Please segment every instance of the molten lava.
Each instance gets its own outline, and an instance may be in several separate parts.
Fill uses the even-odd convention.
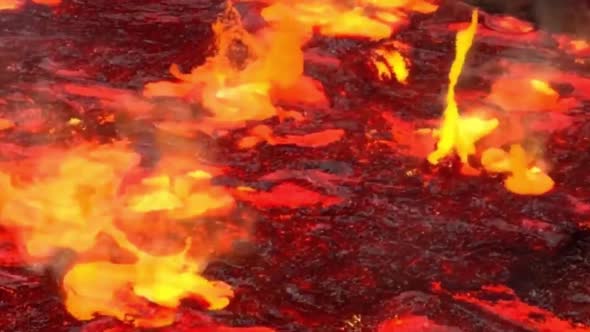
[[[268,20],[278,19],[290,14],[299,22],[309,27],[317,28],[321,34],[334,37],[339,36],[352,36],[368,38],[376,40],[387,38],[399,27],[408,22],[408,12],[431,13],[437,10],[438,6],[431,1],[423,0],[363,0],[348,4],[332,0],[326,1],[311,0],[297,1],[287,1],[283,0],[275,1],[270,0],[271,5],[262,11],[262,15]],[[368,14],[372,11],[373,15]]]
[[[20,5],[21,1],[15,0],[1,0],[0,3],[0,10],[10,10],[18,8]]]
[[[456,42],[456,55],[449,74],[449,85],[446,100],[447,105],[444,111],[442,123],[439,134],[439,140],[437,144],[437,149],[428,156],[428,161],[433,164],[438,164],[440,160],[451,154],[452,152],[456,152],[463,163],[468,163],[468,156],[475,154],[475,143],[493,131],[498,125],[498,121],[495,119],[486,120],[478,118],[462,117],[459,113],[457,102],[455,98],[455,88],[465,62],[466,56],[472,44],[477,30],[478,18],[478,12],[474,11],[472,15],[471,22],[468,28],[457,33]]]
[[[315,148],[328,145],[341,139],[344,135],[344,131],[341,129],[329,129],[322,131],[304,135],[296,135],[280,136],[274,135],[270,127],[264,125],[260,125],[253,128],[250,132],[251,135],[243,138],[238,144],[240,148],[245,149],[251,148],[261,142],[265,142],[271,145],[292,145],[304,147],[313,147]]]
[[[32,0],[34,3],[42,5],[51,6],[57,6],[61,4],[61,0]]]
[[[213,28],[217,39],[217,54],[208,59],[205,64],[192,70],[190,74],[183,74],[176,65],[172,65],[171,72],[180,82],[159,82],[148,84],[145,89],[145,95],[149,97],[167,96],[184,98],[201,103],[211,114],[206,121],[206,127],[229,128],[242,126],[245,121],[262,120],[278,115],[282,111],[274,105],[276,100],[293,101],[315,104],[325,103],[325,97],[318,84],[313,80],[303,75],[303,52],[300,48],[310,36],[308,31],[301,26],[297,21],[283,17],[268,28],[256,35],[251,34],[244,29],[238,14],[230,7],[222,20],[216,23]],[[296,91],[307,90],[307,95],[301,96]]]
[[[175,64],[169,72],[181,82],[154,82],[145,87],[144,95],[148,97],[180,97],[201,104],[211,115],[199,126],[206,131],[217,129],[229,129],[242,126],[248,121],[258,121],[277,116],[281,119],[288,117],[302,118],[297,114],[284,109],[278,104],[299,104],[326,106],[327,101],[320,84],[303,73],[304,55],[302,48],[313,35],[314,29],[327,36],[343,36],[350,35],[367,38],[380,39],[388,37],[394,32],[392,23],[407,23],[407,12],[431,13],[438,7],[427,1],[363,1],[351,9],[330,1],[326,2],[309,0],[300,2],[276,1],[267,1],[267,7],[262,9],[260,14],[268,26],[255,33],[246,31],[237,12],[230,5],[223,18],[214,25],[213,29],[217,39],[217,52],[201,66],[194,69],[188,74],[183,74]],[[375,52],[384,60],[379,69],[383,78],[394,76],[401,82],[405,82],[409,74],[406,62],[400,53],[382,50]],[[381,19],[371,18],[367,12],[371,7]]]
[[[171,326],[163,331],[240,331],[217,324],[231,315],[224,313],[177,329],[186,312],[227,309],[241,325],[246,321],[282,324],[285,330],[330,329],[342,312],[354,314],[350,329],[365,329],[360,313],[380,306],[387,295],[410,289],[414,297],[426,282],[438,277],[458,287],[466,279],[469,287],[493,280],[507,281],[521,257],[512,252],[551,257],[557,251],[543,252],[544,248],[582,252],[586,243],[570,245],[570,231],[582,222],[565,213],[557,214],[560,224],[541,221],[543,199],[503,203],[504,195],[474,193],[471,202],[461,201],[476,178],[460,190],[442,194],[432,174],[415,165],[425,158],[434,165],[456,154],[466,175],[500,174],[507,190],[518,195],[539,196],[555,187],[534,135],[545,128],[572,125],[567,112],[590,97],[590,80],[549,70],[507,70],[489,80],[491,91],[455,91],[476,34],[484,38],[494,34],[478,28],[479,12],[474,10],[468,27],[457,32],[455,57],[449,73],[445,109],[437,130],[432,120],[416,121],[415,113],[430,112],[424,103],[431,103],[439,87],[413,75],[436,65],[425,62],[446,54],[411,48],[411,33],[403,36],[404,43],[390,39],[408,23],[410,13],[428,14],[438,10],[437,2],[424,0],[289,0],[247,1],[265,5],[259,12],[262,27],[253,30],[230,4],[213,26],[216,50],[204,63],[186,72],[178,65],[169,66],[173,80],[149,82],[140,94],[96,83],[82,83],[93,75],[59,68],[59,80],[32,88],[55,94],[61,103],[53,109],[48,101],[12,112],[13,103],[35,104],[19,93],[0,98],[0,134],[3,138],[0,171],[0,223],[18,235],[26,265],[47,267],[60,283],[63,303],[71,316],[84,322],[103,315],[129,323],[133,329]],[[503,297],[497,301],[465,292],[437,297],[435,290],[414,302],[400,301],[398,314],[368,318],[377,331],[458,330],[438,315],[438,302],[466,317],[473,312],[448,301],[464,302],[499,316],[506,315],[519,326],[572,328],[569,322],[542,309],[525,305],[510,289],[483,288],[482,293],[495,292]],[[261,218],[254,257],[220,262],[205,272],[211,260],[234,249],[235,241],[249,237],[249,220],[237,206],[259,211]],[[508,16],[485,22],[506,34],[538,36],[533,26]],[[207,167],[195,150],[195,140],[222,152],[222,168]],[[589,52],[586,40],[558,39],[561,50],[576,58]],[[0,9],[19,16],[29,8],[25,1],[0,1]],[[359,63],[370,66],[380,83],[354,78]],[[7,71],[33,66],[36,70],[58,67],[27,58],[25,63],[5,66]],[[366,148],[385,143],[397,150],[386,155]],[[38,5],[57,6],[60,0],[32,0]],[[59,112],[58,123],[38,117]],[[0,293],[12,295],[16,290],[1,284]],[[62,142],[57,129],[74,133]],[[327,94],[317,77],[325,73]],[[517,219],[533,209],[536,218]],[[583,199],[584,187],[576,184],[575,192]],[[363,61],[349,61],[359,49]],[[27,76],[17,86],[31,88]],[[555,144],[573,140],[569,132]],[[0,248],[9,239],[0,232]],[[445,36],[449,33],[448,21],[443,23]],[[272,331],[264,328],[245,329],[249,331]],[[497,212],[507,207],[506,218]],[[330,51],[321,50],[326,39]],[[574,159],[562,152],[561,160]],[[181,20],[171,15],[161,20]],[[542,323],[539,314],[551,319]],[[76,81],[61,85],[66,78]]]
[[[494,83],[490,94],[487,98],[490,102],[508,111],[532,111],[553,110],[557,107],[559,95],[546,81],[537,79],[525,78],[517,78],[509,76],[507,77],[498,79]]]
[[[496,16],[488,15],[485,20],[486,25],[496,31],[515,34],[526,34],[534,31],[535,27],[531,23],[523,21],[511,16]]]
[[[372,60],[378,72],[378,77],[383,80],[390,80],[393,76],[399,83],[406,84],[409,76],[408,61],[398,50],[391,50],[384,48],[380,48],[374,51],[376,55],[375,59]]]
[[[47,264],[62,250],[72,250],[77,256],[72,267],[65,274],[63,282],[66,305],[70,313],[81,320],[90,320],[97,314],[113,316],[123,320],[131,320],[137,326],[163,326],[173,322],[175,309],[183,298],[196,297],[206,301],[210,310],[226,307],[233,293],[229,285],[222,282],[210,281],[199,275],[206,266],[211,249],[221,250],[227,245],[214,233],[207,234],[209,239],[192,244],[194,235],[207,229],[207,221],[201,219],[208,215],[220,217],[220,211],[231,209],[234,199],[223,189],[209,186],[211,174],[182,159],[172,159],[169,164],[175,164],[174,168],[155,169],[137,180],[127,180],[138,170],[139,156],[123,144],[101,146],[88,144],[69,150],[56,149],[44,152],[41,157],[23,162],[16,168],[12,165],[2,165],[0,212],[5,224],[20,230],[27,254],[33,260]],[[138,228],[147,227],[155,230],[157,224],[165,232],[150,234],[149,248],[132,233]],[[177,254],[157,247],[165,244],[171,233],[178,237]],[[105,245],[97,240],[102,236],[109,237],[113,244]]]
[[[465,29],[458,32],[456,38],[456,55],[449,74],[449,85],[441,128],[435,133],[439,138],[436,150],[428,155],[428,161],[435,165],[455,151],[463,165],[464,174],[476,175],[480,172],[471,167],[469,157],[478,154],[476,143],[487,137],[499,128],[501,122],[496,118],[487,119],[481,116],[461,115],[459,111],[455,95],[455,88],[465,62],[466,56],[472,44],[477,30],[478,18],[478,13],[474,10],[470,25]],[[481,163],[488,172],[505,173],[510,174],[505,182],[505,188],[512,192],[523,195],[541,195],[551,190],[554,185],[553,180],[537,166],[530,166],[526,157],[526,152],[520,144],[513,144],[509,153],[494,147],[486,149],[481,156]],[[509,111],[529,111],[550,110],[557,106],[559,95],[546,81],[535,79],[516,80],[510,77],[497,80],[493,85],[491,93],[487,98],[489,102]],[[519,130],[521,125],[517,123]]]
[[[493,173],[510,173],[505,182],[506,188],[512,192],[522,195],[541,195],[551,190],[554,185],[554,181],[537,166],[530,166],[532,159],[528,156],[522,146],[515,144],[510,147],[510,150],[507,154],[503,149],[491,148],[486,150],[482,153],[481,162],[487,171]]]

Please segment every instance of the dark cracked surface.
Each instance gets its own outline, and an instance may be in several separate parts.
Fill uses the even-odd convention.
[[[439,117],[453,50],[454,32],[446,28],[446,23],[467,21],[469,11],[448,6],[429,18],[418,18],[396,37],[413,46],[411,84],[381,83],[368,76],[365,57],[371,43],[320,38],[312,45],[340,59],[340,67],[309,63],[306,71],[323,82],[332,104],[331,110],[308,110],[312,121],[304,126],[268,121],[281,133],[304,133],[334,127],[346,130],[344,139],[321,149],[263,145],[248,151],[234,151],[233,144],[242,131],[221,139],[206,138],[218,162],[234,170],[219,182],[240,183],[267,189],[287,181],[326,195],[343,197],[342,203],[326,207],[258,208],[255,240],[233,256],[211,263],[206,274],[233,285],[237,294],[227,309],[211,314],[217,321],[232,326],[266,326],[282,331],[373,331],[381,321],[404,315],[426,316],[444,331],[540,331],[565,331],[562,325],[552,324],[552,319],[590,325],[590,229],[590,177],[586,166],[590,164],[590,129],[587,105],[567,111],[574,123],[550,135],[545,156],[555,165],[551,173],[558,185],[555,191],[542,197],[520,197],[507,193],[498,177],[463,177],[449,163],[436,169],[387,145],[374,144],[374,137],[389,135],[390,129],[380,116],[384,112],[418,123]],[[199,64],[211,51],[209,26],[224,4],[193,0],[129,1],[67,1],[55,11],[32,5],[19,12],[0,12],[0,95],[3,115],[18,111],[24,122],[36,113],[21,111],[39,106],[54,119],[66,119],[73,114],[90,117],[102,112],[95,99],[52,92],[46,88],[68,82],[139,90],[145,83],[166,77],[169,64],[175,62],[186,68]],[[84,325],[67,315],[59,296],[59,287],[51,276],[37,275],[22,268],[9,234],[0,236],[0,260],[6,267],[0,270],[0,331],[75,331]],[[467,88],[488,88],[493,75],[480,70],[499,58],[545,62],[582,76],[589,71],[549,43],[522,44],[516,36],[500,35],[476,39],[463,80],[473,84]],[[4,135],[0,153],[4,159],[23,153],[23,146],[57,140],[66,142],[80,134],[63,129],[39,136],[17,134]],[[509,309],[486,310],[480,301],[498,302],[498,298],[508,299],[531,322],[515,319]],[[186,322],[200,317],[197,309],[188,303],[181,308],[179,323],[169,331],[191,331]],[[117,324],[106,318],[86,325],[90,331],[106,331]],[[87,127],[85,135],[117,135],[113,128]],[[526,303],[543,311],[531,313],[521,307]],[[278,170],[287,175],[261,178]],[[504,291],[488,290],[492,285],[503,285]]]

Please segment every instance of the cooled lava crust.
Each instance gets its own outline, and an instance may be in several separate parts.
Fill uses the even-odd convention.
[[[535,331],[555,320],[590,325],[590,230],[586,229],[590,221],[590,153],[590,100],[569,113],[576,123],[549,136],[546,155],[555,166],[551,173],[559,187],[546,196],[522,197],[508,193],[496,177],[463,177],[452,164],[431,167],[425,160],[405,155],[387,146],[370,144],[375,137],[390,139],[390,128],[381,120],[382,111],[415,123],[440,118],[448,70],[453,59],[455,32],[447,29],[447,23],[468,21],[470,10],[464,6],[444,5],[434,16],[414,16],[413,23],[395,37],[413,46],[411,82],[407,85],[380,82],[366,73],[366,54],[372,43],[351,39],[316,38],[311,44],[341,60],[339,65],[307,63],[305,72],[323,82],[333,110],[314,114],[315,120],[302,128],[291,122],[266,121],[279,133],[306,133],[324,129],[326,124],[346,130],[345,138],[322,149],[264,145],[245,151],[236,150],[232,142],[244,132],[238,131],[225,138],[201,137],[216,154],[216,163],[232,166],[237,171],[217,180],[221,183],[241,183],[256,188],[271,188],[287,181],[318,194],[286,192],[296,206],[301,199],[311,203],[306,207],[272,207],[264,202],[243,205],[255,211],[257,218],[254,240],[239,247],[234,255],[210,263],[205,275],[232,284],[237,294],[225,310],[208,314],[228,326],[265,326],[281,331],[374,331],[382,321],[398,317],[429,317],[433,331],[503,331]],[[46,7],[29,5],[21,11],[0,14],[0,93],[10,111],[22,110],[24,104],[37,105],[57,119],[67,120],[77,106],[86,109],[87,122],[102,112],[94,98],[56,94],[42,87],[72,83],[102,84],[117,88],[140,89],[145,83],[165,78],[170,62],[189,70],[212,52],[210,26],[224,6],[221,1],[138,1],[74,0],[63,3],[56,14]],[[73,319],[64,309],[55,272],[35,273],[21,266],[11,234],[0,233],[0,319],[1,331],[127,331],[123,324],[106,317],[83,323]],[[547,61],[585,76],[590,69],[557,51],[554,44],[520,42],[521,35],[506,35],[502,40],[476,38],[460,86],[488,91],[495,72],[476,70],[492,59],[518,56],[533,62]],[[96,123],[77,133],[66,127],[35,135],[9,135],[0,144],[0,156],[4,161],[19,155],[21,146],[58,140],[65,143],[81,135],[106,138],[117,136],[116,128]],[[177,324],[161,331],[191,331],[191,323],[204,315],[196,305],[188,302],[181,307]],[[149,158],[151,128],[145,127],[134,139]],[[85,75],[56,74],[56,67],[78,68]],[[259,180],[263,175],[284,170],[288,179]],[[328,196],[342,199],[337,205],[321,204]],[[34,121],[35,113],[22,111],[22,121]],[[512,301],[513,306],[493,306],[498,300]],[[527,312],[526,305],[541,309]],[[564,331],[556,327],[545,331]]]

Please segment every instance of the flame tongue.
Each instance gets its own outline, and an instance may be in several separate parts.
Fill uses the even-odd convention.
[[[478,13],[474,10],[470,25],[465,29],[458,32],[456,38],[456,56],[449,74],[449,86],[446,101],[447,105],[443,115],[443,119],[441,127],[437,134],[439,138],[436,149],[427,158],[431,164],[438,164],[440,160],[455,152],[463,164],[463,171],[470,174],[479,174],[478,170],[472,168],[469,164],[469,156],[476,154],[476,143],[493,132],[500,125],[499,120],[495,118],[489,119],[473,116],[462,116],[459,112],[455,96],[455,88],[465,62],[466,56],[473,42],[477,29]],[[505,188],[514,193],[524,195],[541,195],[551,190],[554,185],[553,180],[538,167],[529,167],[530,159],[520,144],[513,144],[508,153],[501,149],[493,147],[485,150],[481,156],[481,164],[490,173],[509,173],[505,183]],[[488,99],[507,110],[512,111],[521,109],[528,110],[544,109],[554,107],[560,95],[545,81],[537,79],[517,80],[504,79],[498,81],[493,85],[491,94]],[[515,98],[515,83],[528,89],[525,98]],[[522,92],[522,88],[516,90]]]
[[[447,105],[444,111],[442,125],[439,133],[440,137],[437,145],[437,149],[428,156],[428,161],[433,164],[438,164],[440,160],[444,158],[454,151],[456,151],[462,162],[467,163],[468,156],[475,152],[475,144],[478,140],[487,135],[497,127],[498,121],[494,119],[490,120],[484,120],[472,118],[465,119],[460,116],[455,96],[455,88],[465,62],[467,54],[472,44],[477,30],[478,18],[478,11],[473,11],[470,24],[467,29],[462,30],[457,33],[456,40],[456,55],[449,74],[449,85],[446,100]]]

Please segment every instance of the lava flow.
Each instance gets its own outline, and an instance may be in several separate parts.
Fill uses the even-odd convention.
[[[195,296],[204,300],[212,310],[226,307],[233,293],[230,286],[222,282],[210,281],[199,275],[205,267],[210,253],[227,251],[227,241],[232,241],[231,228],[223,227],[217,231],[212,231],[213,223],[202,218],[208,217],[219,218],[233,205],[233,199],[226,191],[208,185],[212,175],[201,169],[193,162],[169,156],[172,167],[157,168],[139,176],[132,174],[137,172],[140,156],[123,144],[109,145],[88,144],[68,150],[54,149],[44,151],[41,157],[23,161],[16,168],[6,164],[2,168],[2,217],[6,225],[20,229],[26,251],[31,260],[43,263],[65,249],[74,251],[74,265],[65,272],[63,283],[65,303],[71,314],[82,320],[92,319],[96,314],[109,315],[142,326],[159,326],[173,323],[175,309],[183,298]],[[143,226],[159,233],[141,235]]]
[[[533,24],[455,2],[428,0],[281,0],[102,2],[56,0],[0,1],[1,34],[0,85],[0,299],[0,328],[13,331],[164,332],[380,331],[590,331],[590,291],[583,280],[590,274],[590,205],[586,163],[589,138],[590,72],[586,67],[590,42],[581,37],[552,34]]]

